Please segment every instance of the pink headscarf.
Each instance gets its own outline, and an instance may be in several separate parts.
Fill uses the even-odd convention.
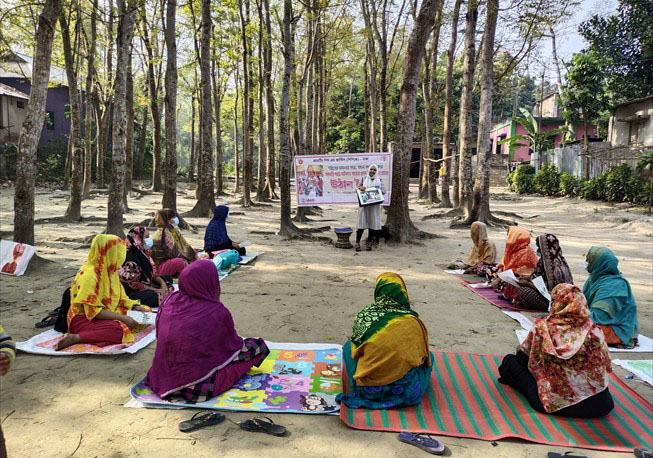
[[[182,389],[197,384],[228,364],[239,354],[243,347],[243,340],[236,331],[231,313],[219,300],[220,288],[217,269],[210,260],[198,260],[184,269],[179,278],[179,291],[172,294],[162,303],[157,316],[157,345],[152,365],[146,377],[146,384],[162,398]]]

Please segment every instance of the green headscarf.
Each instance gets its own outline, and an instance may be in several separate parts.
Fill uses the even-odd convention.
[[[419,316],[416,311],[411,310],[408,296],[405,284],[403,280],[397,273],[385,272],[377,278],[374,294],[374,303],[367,306],[357,314],[353,328],[353,334],[350,340],[356,345],[360,345],[386,326],[391,319],[407,315]]]
[[[590,249],[588,253],[588,271],[590,275],[582,289],[590,308],[590,317],[597,324],[610,326],[625,345],[632,346],[634,340],[638,335],[637,306],[629,283],[621,274],[618,269],[618,259],[608,247],[594,247]]]

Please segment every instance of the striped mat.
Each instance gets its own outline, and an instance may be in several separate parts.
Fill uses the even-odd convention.
[[[504,299],[500,299],[499,297],[501,293],[495,291],[491,288],[473,288],[468,284],[463,282],[463,285],[475,294],[479,296],[484,299],[491,304],[503,309],[515,311],[527,311],[538,312],[538,310],[522,309],[524,308],[515,307],[511,302]]]
[[[632,452],[634,447],[653,448],[653,406],[611,373],[610,390],[615,402],[615,409],[606,417],[595,419],[574,419],[541,414],[532,409],[525,398],[511,387],[497,383],[498,371],[502,356],[465,353],[436,352],[431,384],[420,405],[406,408],[382,410],[350,409],[341,404],[340,419],[349,427],[365,430],[419,432],[492,441],[504,438],[517,438],[543,444],[611,451]],[[343,373],[343,379],[347,385],[347,376]]]

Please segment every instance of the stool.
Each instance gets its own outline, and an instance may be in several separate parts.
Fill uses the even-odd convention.
[[[353,231],[352,228],[334,228],[334,231],[337,236],[337,240],[335,244],[336,247],[339,248],[350,249],[354,246],[351,244],[349,239]]]

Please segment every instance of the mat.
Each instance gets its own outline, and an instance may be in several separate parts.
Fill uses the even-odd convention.
[[[473,288],[468,284],[463,282],[464,286],[477,295],[484,299],[491,304],[496,306],[501,309],[505,309],[515,311],[534,311],[513,306],[512,303],[504,299],[500,299],[499,297],[501,293],[495,291],[491,288]]]
[[[450,265],[446,263],[444,264],[436,264],[434,265],[447,273],[454,276],[464,283],[481,283],[486,281],[486,277],[472,274],[452,274],[448,272],[448,265]]]
[[[502,356],[463,353],[437,352],[430,385],[420,405],[407,408],[382,410],[348,409],[345,405],[341,405],[340,418],[349,427],[366,430],[419,432],[492,441],[504,438],[517,438],[543,444],[611,451],[632,452],[634,447],[653,448],[653,439],[650,433],[653,423],[653,406],[612,374],[610,378],[610,391],[615,401],[615,409],[606,417],[595,419],[573,419],[541,414],[532,409],[525,398],[515,390],[496,381]]]
[[[145,404],[145,407],[192,408],[234,411],[249,411],[275,413],[335,414],[341,409],[335,401],[335,396],[342,392],[341,370],[342,364],[342,346],[335,344],[302,344],[266,342],[271,352],[259,367],[254,367],[229,390],[216,397],[201,403],[170,402],[162,400],[142,381],[130,389],[132,398]]]
[[[264,253],[262,252],[250,252],[249,254],[245,256],[241,256],[239,261],[238,264],[243,265],[245,265],[255,260],[259,256]]]
[[[613,359],[612,363],[617,365],[636,375],[640,379],[644,381],[650,385],[653,385],[653,360],[625,360]]]
[[[144,348],[156,339],[155,325],[140,325],[133,330],[136,332],[135,339],[133,343],[111,345],[104,347],[100,347],[89,344],[77,344],[60,351],[55,350],[55,346],[64,334],[54,330],[49,330],[39,334],[24,342],[17,342],[16,347],[20,350],[29,353],[57,356],[74,356],[82,354],[101,355],[113,355],[125,353],[129,354],[133,354]]]

